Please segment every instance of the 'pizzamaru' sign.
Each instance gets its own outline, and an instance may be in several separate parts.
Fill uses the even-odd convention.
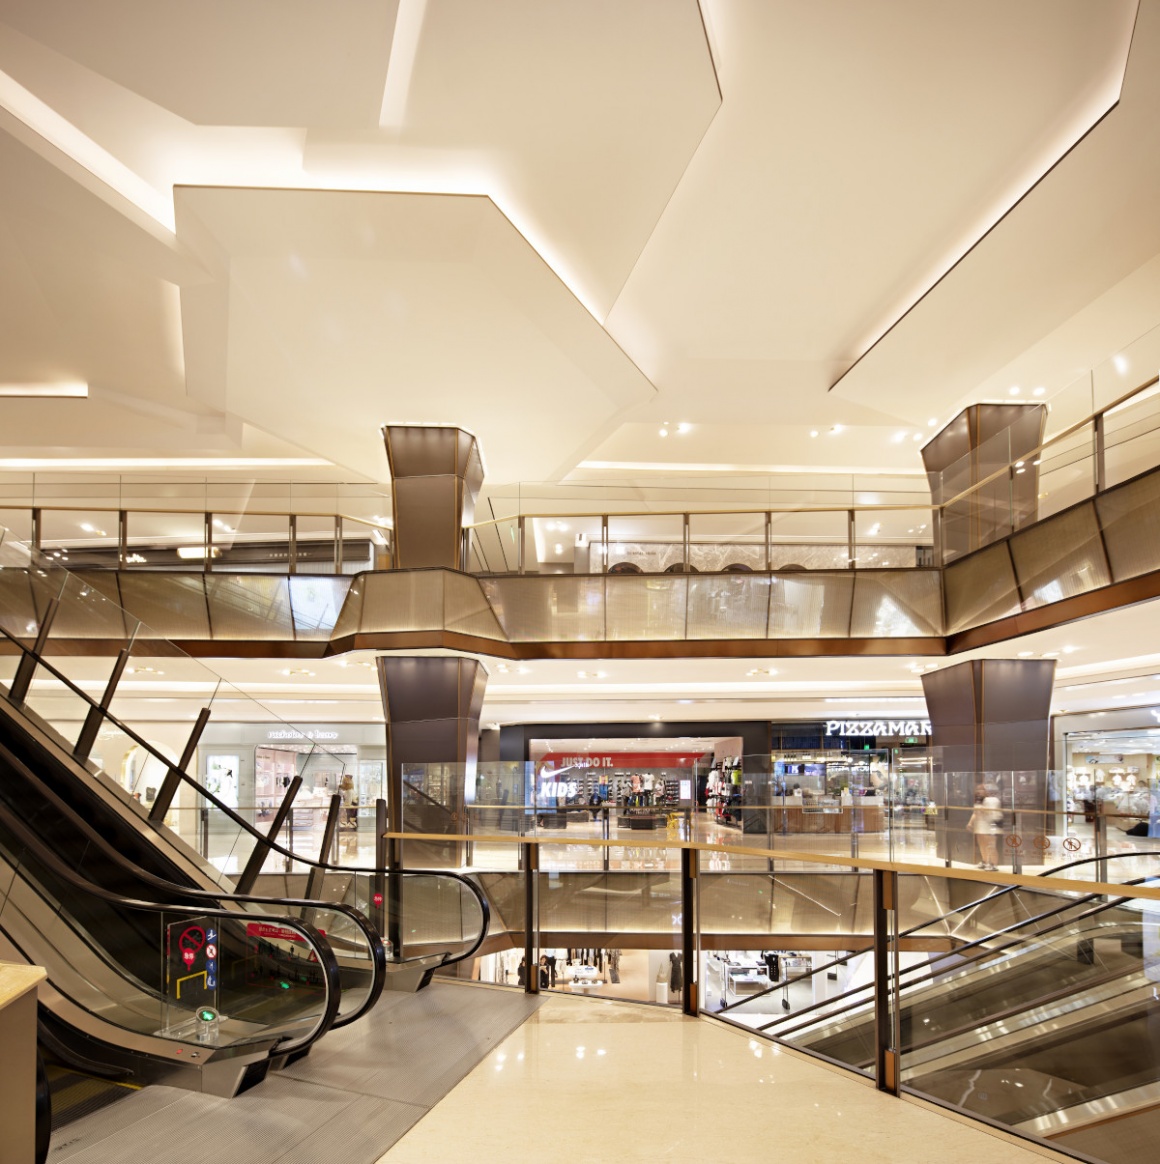
[[[915,736],[931,734],[931,724],[929,720],[886,721],[882,720],[875,721],[867,720],[850,721],[832,720],[826,722],[825,734],[829,736],[866,737],[889,736]]]

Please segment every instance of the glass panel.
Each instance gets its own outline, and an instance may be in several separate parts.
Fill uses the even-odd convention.
[[[927,566],[934,564],[931,510],[926,509],[884,509],[876,511],[859,511],[855,513],[856,547],[855,565],[860,569],[875,568]]]
[[[472,528],[469,549],[469,570],[479,573],[517,573],[519,566],[519,535],[518,522],[514,517],[478,525]],[[526,557],[525,569],[535,569],[535,552],[529,547]]]
[[[737,572],[762,571],[766,570],[765,513],[690,513],[690,563],[700,571],[724,571]]]
[[[1160,464],[1160,386],[1153,386],[1123,405],[1109,411],[1105,416],[1105,469],[1107,486],[1115,485]]]
[[[1022,524],[1049,516],[1091,496],[1094,492],[1093,430],[1089,423],[1067,437],[1054,442],[1043,450],[1038,466],[1034,460],[1016,467],[1015,472],[1038,473],[1037,509],[1022,515]]]
[[[93,565],[115,568],[118,558],[118,516],[116,511],[43,509],[41,516],[41,549],[46,558],[55,564],[75,568]]]
[[[608,558],[610,571],[630,573],[635,572],[653,573],[678,572],[682,570],[684,561],[683,520],[680,516],[664,515],[628,514],[609,516],[609,547]]]
[[[848,564],[848,511],[820,511],[800,512],[773,512],[771,522],[771,557],[773,570],[809,570],[846,568]]]
[[[335,572],[335,523],[333,515],[325,516],[299,515],[296,520],[296,550],[297,574],[330,574]]]
[[[158,512],[131,510],[127,514],[127,551],[124,565],[126,569],[141,570],[188,570],[201,568],[205,560],[205,526],[204,513]]]

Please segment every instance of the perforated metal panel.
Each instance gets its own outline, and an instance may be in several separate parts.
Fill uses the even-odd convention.
[[[480,586],[477,579],[449,572],[444,578],[444,626],[447,630],[489,638],[502,640],[506,637]]]
[[[942,599],[939,572],[934,570],[895,572],[883,570],[869,572],[858,571],[855,577],[851,635],[855,637],[890,637],[933,636],[942,634]]]
[[[212,574],[205,578],[212,630],[215,638],[267,640],[271,639],[286,640],[294,637],[293,623],[288,582],[286,576]]]
[[[160,573],[138,574],[124,571],[120,580],[122,604],[128,612],[145,624],[140,633],[171,639],[209,639],[210,631],[204,576]]]
[[[1095,502],[1099,521],[1102,528],[1112,577],[1116,581],[1137,576],[1160,568],[1160,470],[1100,495]]]
[[[687,575],[657,576],[616,575],[605,578],[607,614],[607,639],[611,641],[646,641],[679,639],[684,637],[688,579]]]
[[[1025,609],[1031,609],[1086,592],[1111,583],[1111,576],[1102,546],[1093,503],[1088,501],[1016,534],[1009,540]]]
[[[136,627],[136,620],[127,616],[118,603],[108,598],[86,580],[79,577],[69,577],[61,593],[59,605],[50,634],[51,639],[69,638],[123,640],[127,631]]]
[[[598,640],[604,638],[604,576],[509,577],[482,579],[481,586],[509,640],[513,642]]]
[[[943,572],[946,609],[946,633],[950,634],[1017,613],[1021,610],[1014,574],[1005,543],[988,548],[948,565]]]
[[[358,580],[360,606],[356,630],[364,633],[440,629],[443,625],[444,591],[444,573],[440,569],[363,574]],[[345,607],[334,636],[346,633],[346,611]],[[355,598],[352,587],[351,599]],[[348,607],[354,603],[348,600]]]
[[[769,575],[760,574],[723,574],[688,577],[688,624],[687,637],[691,639],[716,639],[761,638],[766,637],[770,586]]]
[[[34,637],[38,629],[39,619],[28,571],[22,568],[0,568],[0,625],[11,634],[23,639]]]
[[[844,637],[848,636],[854,581],[853,572],[844,571],[824,574],[777,574],[772,577],[770,595],[769,638]]]

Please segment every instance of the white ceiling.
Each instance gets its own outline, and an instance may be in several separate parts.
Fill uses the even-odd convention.
[[[1031,350],[1037,378],[1054,390],[1085,360],[1103,359],[1152,321],[1160,286],[1154,109],[1160,17],[1156,2],[1063,0],[860,4],[844,0],[636,0],[579,4],[571,0],[357,0],[182,4],[174,0],[0,0],[0,382],[80,378],[93,388],[89,401],[0,403],[0,455],[316,455],[350,476],[385,477],[376,426],[386,419],[453,419],[481,435],[491,486],[593,473],[620,477],[640,464],[767,468],[918,470],[918,442],[896,438],[926,433]],[[697,440],[663,441],[662,420],[691,424]],[[971,253],[909,315],[904,312],[973,243]],[[843,448],[817,443],[834,423],[846,426]],[[1084,309],[1124,284],[1114,312]],[[1032,186],[999,229],[986,230]]]

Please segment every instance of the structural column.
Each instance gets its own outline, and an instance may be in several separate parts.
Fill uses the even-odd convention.
[[[943,563],[997,540],[1036,518],[1038,495],[1038,449],[1042,442],[1047,410],[1043,404],[976,404],[963,411],[923,447],[922,452],[934,506],[944,506],[938,518]],[[968,490],[973,491],[959,501],[952,500]]]
[[[1000,857],[1017,861],[1024,846],[1034,852],[1036,839],[1047,835],[1054,806],[1048,773],[1050,713],[1056,660],[978,659],[924,674],[922,680],[931,727],[935,771],[933,796],[943,813],[939,855],[948,860],[974,864],[974,836],[966,830],[978,783],[992,785],[1006,813],[1005,837],[1019,837],[1015,844],[1000,839]]]
[[[478,754],[479,724],[487,673],[477,660],[453,657],[423,656],[382,656],[376,661],[387,732],[389,825],[392,832],[465,833],[468,826],[464,811],[467,779],[473,777]],[[421,845],[407,841],[403,858],[408,866],[462,864],[462,855],[455,845]]]
[[[476,437],[460,428],[416,425],[385,425],[382,430],[391,474],[394,529],[394,567],[409,569],[428,567],[465,568],[463,528],[474,520],[474,507],[484,476],[482,460]]]

